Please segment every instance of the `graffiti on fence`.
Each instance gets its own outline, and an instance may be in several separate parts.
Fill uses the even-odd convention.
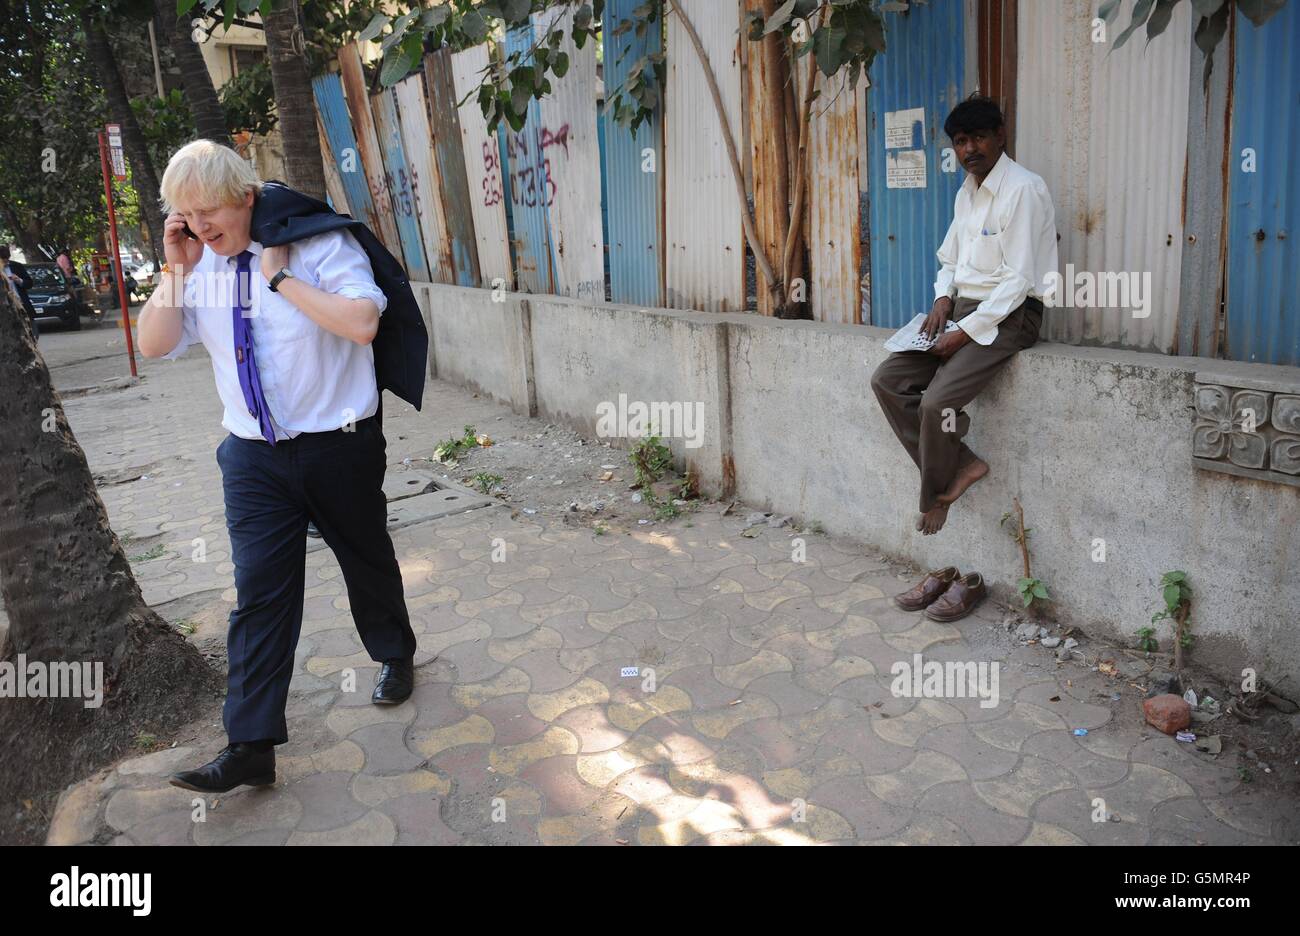
[[[534,128],[525,127],[521,132],[507,134],[507,153],[510,164],[510,189],[512,204],[533,207],[543,204],[549,207],[554,203],[557,187],[552,175],[551,150],[556,147],[562,147],[564,160],[568,158],[569,128],[567,122],[556,131],[546,127]],[[485,161],[488,155],[485,147]]]

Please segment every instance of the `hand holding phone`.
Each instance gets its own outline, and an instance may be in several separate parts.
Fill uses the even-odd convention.
[[[168,264],[174,269],[178,268],[186,270],[192,269],[203,255],[203,245],[189,228],[184,216],[178,212],[173,212],[166,217],[164,228],[164,253]]]

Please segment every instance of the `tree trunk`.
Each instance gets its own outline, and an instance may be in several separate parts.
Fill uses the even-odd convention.
[[[119,542],[110,525],[83,452],[71,432],[42,356],[34,345],[28,319],[0,297],[0,419],[7,436],[0,450],[0,589],[10,624],[0,657],[16,666],[19,653],[27,663],[102,663],[102,706],[86,707],[84,698],[5,698],[0,704],[0,750],[5,751],[5,768],[0,773],[0,840],[14,840],[13,829],[33,832],[18,819],[24,798],[38,802],[35,812],[51,807],[53,797],[65,786],[126,753],[142,731],[165,737],[209,708],[220,689],[220,679],[195,648],[145,605]]]
[[[162,259],[163,217],[161,209],[158,178],[151,161],[143,134],[135,118],[114,53],[102,26],[88,14],[82,14],[88,54],[103,82],[109,113],[113,121],[121,126],[124,151],[131,165],[131,181],[137,193],[140,211],[150,236],[150,244],[156,264]]]
[[[299,21],[297,0],[278,0],[263,20],[275,97],[278,125],[282,134],[286,180],[291,187],[324,201],[326,197],[325,178],[316,120],[315,104],[304,51],[304,40]]]
[[[170,46],[180,72],[180,80],[200,137],[230,146],[231,140],[225,121],[225,116],[209,72],[198,45],[192,40],[188,17],[177,17],[175,0],[154,0],[156,12],[162,25],[162,35],[168,37]]]

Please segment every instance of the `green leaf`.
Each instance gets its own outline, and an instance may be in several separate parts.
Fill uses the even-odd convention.
[[[1181,592],[1177,584],[1169,584],[1164,587],[1163,592],[1163,597],[1167,607],[1171,612],[1177,609],[1179,605]]]
[[[1209,17],[1216,13],[1226,2],[1226,0],[1191,0],[1193,11],[1195,15],[1203,17]]]
[[[1282,9],[1287,0],[1237,0],[1237,7],[1257,28]]]
[[[519,24],[527,20],[531,7],[531,0],[505,0],[501,5],[502,17],[511,26]]]
[[[1185,572],[1175,570],[1165,574],[1164,578],[1164,582],[1169,583],[1184,582],[1187,577]]]
[[[762,35],[768,35],[781,29],[789,22],[793,13],[797,0],[788,0],[776,9],[772,16],[768,19]]]
[[[367,42],[372,40],[378,36],[386,25],[391,21],[389,17],[381,13],[377,13],[357,37],[359,42]]]
[[[178,18],[184,15],[194,8],[198,0],[177,0],[176,5],[176,11]]]
[[[1216,47],[1226,33],[1230,6],[1225,4],[1211,17],[1201,19],[1195,31],[1194,41],[1205,57],[1205,63],[1203,71],[1203,88],[1207,93],[1213,69],[1213,55]]]
[[[567,53],[561,52],[557,52],[554,56],[551,66],[552,71],[557,78],[563,78],[568,70],[570,62]]]
[[[1130,36],[1136,29],[1144,24],[1150,15],[1156,0],[1137,0],[1135,5],[1130,23],[1113,44],[1112,51],[1117,50],[1125,44]]]
[[[1029,607],[1033,600],[1033,596],[1032,593],[1028,593],[1023,596],[1023,603],[1024,607]]]
[[[512,78],[510,97],[511,106],[515,112],[525,113],[528,106],[529,101],[532,96],[533,90],[531,83],[527,83],[517,82]]]
[[[1147,39],[1148,43],[1165,30],[1171,20],[1175,6],[1182,0],[1158,0],[1157,5],[1146,25]]]
[[[380,77],[381,84],[385,87],[390,87],[406,75],[410,68],[410,64],[405,53],[404,47],[397,47],[390,50],[385,54],[381,68]]]
[[[816,63],[820,71],[827,77],[831,77],[837,72],[844,62],[842,47],[846,37],[846,32],[840,27],[822,27],[815,32],[812,38],[814,44]]]
[[[1033,594],[1038,598],[1045,600],[1049,600],[1049,596],[1045,586],[1040,583],[1036,583],[1032,589]]]
[[[451,15],[452,9],[450,5],[440,5],[425,10],[421,16],[421,26],[424,30],[430,31],[443,25]]]
[[[1121,0],[1104,0],[1098,10],[1097,17],[1104,20],[1108,24],[1112,22],[1119,11],[1121,4]]]
[[[590,3],[583,3],[576,11],[573,16],[573,24],[576,29],[589,30],[593,20],[594,13]]]
[[[475,44],[480,43],[487,37],[489,30],[488,23],[477,9],[472,9],[461,19],[461,31]]]

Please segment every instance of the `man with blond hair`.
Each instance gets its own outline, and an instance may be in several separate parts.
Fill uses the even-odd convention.
[[[200,139],[174,154],[162,179],[165,262],[160,283],[138,319],[139,347],[149,357],[177,357],[195,340],[207,347],[229,434],[217,448],[238,595],[228,630],[228,688],[222,717],[230,744],[210,763],[172,777],[174,785],[204,792],[223,792],[241,784],[266,785],[275,780],[274,745],[287,741],[285,709],[303,613],[307,525],[313,521],[340,562],[356,627],[370,657],[382,664],[371,701],[398,705],[412,693],[415,639],[405,606],[401,574],[386,526],[385,443],[379,420],[382,375],[377,379],[375,341],[399,296],[406,303],[411,290],[392,258],[363,226],[278,183],[262,183],[248,164],[228,147]],[[393,287],[388,295],[375,283],[378,265]]]

